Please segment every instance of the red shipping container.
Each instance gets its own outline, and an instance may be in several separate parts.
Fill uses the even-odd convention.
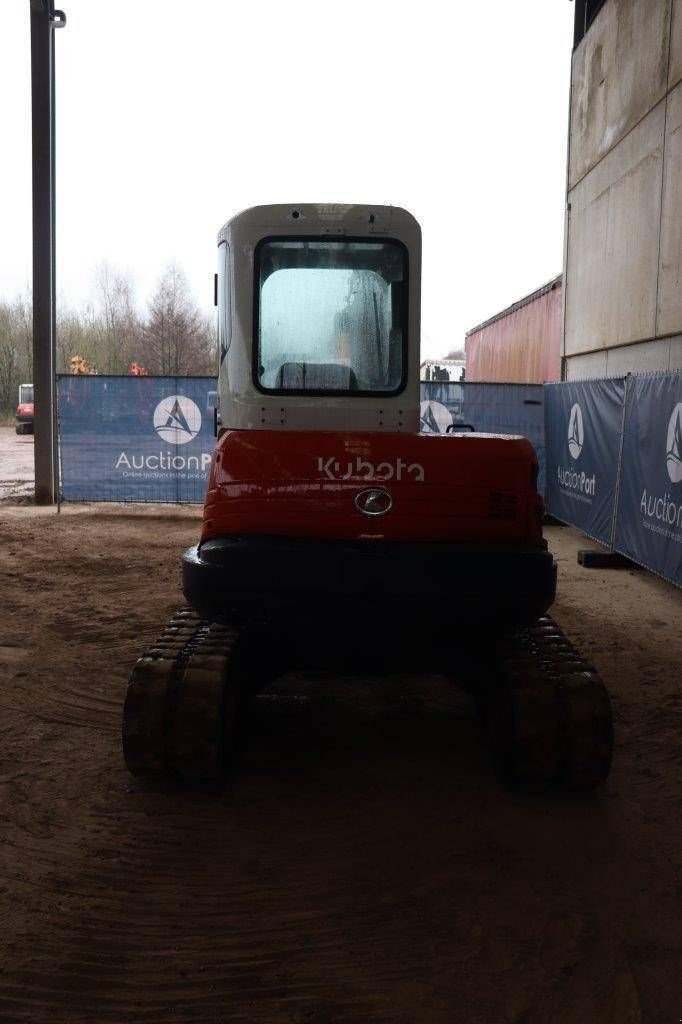
[[[562,279],[561,275],[466,334],[466,381],[530,383],[543,383],[561,380],[562,300]]]

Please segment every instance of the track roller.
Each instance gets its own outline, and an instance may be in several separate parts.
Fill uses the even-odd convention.
[[[204,622],[190,608],[177,611],[155,644],[139,658],[130,675],[123,713],[123,749],[126,766],[136,776],[162,777],[168,776],[187,781],[211,780],[220,778],[233,751],[236,712],[243,680],[240,665],[238,631],[230,627]]]
[[[530,628],[519,633],[500,649],[493,685],[487,693],[487,714],[495,757],[504,775],[514,782],[544,785],[557,784],[570,789],[591,789],[607,779],[610,767],[613,745],[612,713],[608,693],[596,670],[583,660],[552,619],[544,617]]]

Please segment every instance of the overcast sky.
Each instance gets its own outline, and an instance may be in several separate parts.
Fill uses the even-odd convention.
[[[69,22],[57,35],[58,292],[77,305],[93,294],[93,269],[102,259],[133,276],[138,302],[143,306],[163,267],[173,259],[185,268],[198,302],[211,311],[216,229],[234,213],[251,205],[278,202],[389,203],[406,207],[422,222],[424,251],[422,356],[440,356],[463,343],[464,332],[561,271],[569,75],[573,9],[569,0],[488,0],[484,3],[399,0],[261,0],[247,3],[236,0],[60,0]],[[31,185],[29,0],[4,0],[0,38],[0,297],[10,297],[31,282]]]

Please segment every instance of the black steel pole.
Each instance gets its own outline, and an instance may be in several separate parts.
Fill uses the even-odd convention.
[[[55,388],[56,340],[55,241],[54,28],[65,24],[65,15],[54,9],[53,0],[30,0],[31,39],[33,208],[33,376],[35,405],[34,430],[35,496],[36,504],[52,504],[56,499],[58,485]]]

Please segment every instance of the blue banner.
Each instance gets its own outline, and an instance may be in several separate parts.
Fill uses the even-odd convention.
[[[543,386],[530,384],[481,383],[465,382],[421,382],[420,431],[445,433],[450,425],[467,424],[482,432],[522,435],[530,440],[535,449],[539,466],[538,489],[541,494],[545,491],[545,428],[543,408]]]
[[[682,371],[666,373],[630,376],[627,383],[625,421],[615,540],[616,550],[680,586],[682,582]]]
[[[213,408],[216,403],[217,385],[215,378],[155,377],[123,377],[64,375],[58,380],[58,404],[61,469],[61,492],[64,500],[166,502],[203,502],[215,440],[213,429]]]
[[[625,387],[624,378],[545,384],[545,406],[547,457],[547,477],[546,500],[548,512],[560,520],[576,527],[593,539],[610,546],[612,542]]]

